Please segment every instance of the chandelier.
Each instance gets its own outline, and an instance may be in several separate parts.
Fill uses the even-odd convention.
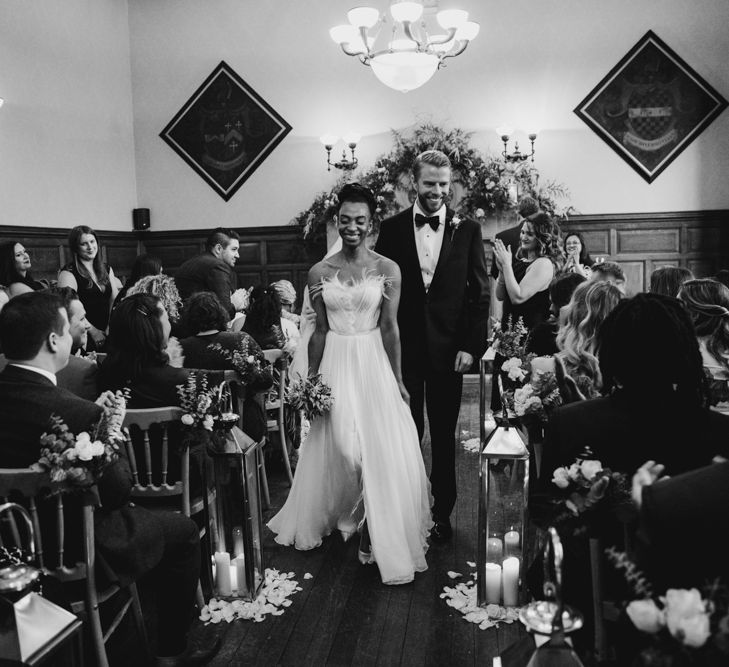
[[[389,37],[386,47],[375,50],[374,45],[388,20],[386,15],[371,7],[355,7],[346,14],[350,23],[330,28],[330,35],[347,55],[358,57],[363,64],[370,66],[378,79],[389,87],[405,93],[424,85],[443,64],[445,59],[460,55],[479,32],[479,24],[468,20],[468,12],[456,9],[438,11],[435,17],[440,28],[439,32],[430,32],[423,17],[424,7],[421,2],[405,1],[391,4],[389,10],[392,26],[387,32]]]
[[[515,142],[515,147],[513,153],[508,153],[508,143],[514,131],[511,127],[503,126],[496,129],[497,134],[499,134],[504,145],[504,149],[501,154],[506,163],[514,163],[518,165],[523,163],[530,158],[533,165],[535,152],[534,145],[538,133],[534,131],[529,132],[528,137],[531,144],[531,151],[528,153],[522,153],[519,149],[518,142]]]

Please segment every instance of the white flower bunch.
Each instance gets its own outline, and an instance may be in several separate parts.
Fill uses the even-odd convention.
[[[518,388],[514,391],[514,410],[517,416],[523,416],[530,413],[537,413],[541,411],[543,407],[542,399],[536,394],[533,384],[527,383],[525,386]]]
[[[501,368],[502,372],[505,372],[512,381],[518,382],[522,381],[527,375],[527,371],[522,366],[522,359],[516,357],[512,357],[503,362]]]
[[[232,293],[231,298],[231,302],[237,313],[238,312],[242,312],[246,310],[248,306],[249,302],[250,289],[238,288]]]
[[[180,399],[180,405],[184,412],[181,418],[182,424],[191,429],[199,427],[212,432],[214,423],[214,416],[218,411],[218,403],[217,398],[220,389],[220,385],[210,388],[207,375],[203,374],[199,376],[191,372],[186,383],[177,385],[177,392]]]

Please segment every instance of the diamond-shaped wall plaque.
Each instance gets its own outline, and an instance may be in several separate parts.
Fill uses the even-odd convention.
[[[221,62],[190,98],[160,134],[163,140],[199,174],[226,202],[237,190],[291,130],[291,126],[225,63]]]
[[[609,146],[647,181],[651,183],[726,107],[728,102],[684,61],[650,30],[620,61],[574,110]]]

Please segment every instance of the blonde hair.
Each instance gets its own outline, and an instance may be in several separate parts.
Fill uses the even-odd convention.
[[[151,276],[146,276],[138,280],[128,291],[126,296],[143,293],[150,294],[158,297],[168,313],[170,320],[175,321],[179,318],[180,310],[182,303],[174,278],[161,274]]]
[[[620,290],[613,284],[603,281],[589,281],[578,285],[567,307],[565,319],[558,332],[556,342],[560,356],[570,374],[581,373],[592,378],[597,389],[601,386],[602,380],[597,357],[597,330],[607,316],[617,305],[622,297]]]

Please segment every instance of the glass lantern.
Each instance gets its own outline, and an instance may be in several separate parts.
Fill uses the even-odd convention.
[[[263,582],[265,573],[262,540],[262,522],[259,477],[262,453],[262,442],[255,442],[235,425],[229,431],[223,443],[210,450],[213,466],[215,491],[214,519],[216,528],[213,539],[214,552],[211,556],[213,568],[214,594],[220,598],[240,598],[250,602],[256,598]]]
[[[481,360],[481,448],[479,458],[479,513],[478,518],[477,601],[479,605],[497,604],[507,607],[518,607],[523,597],[522,588],[525,563],[524,544],[529,477],[529,454],[527,446],[519,431],[504,418],[487,437],[485,421],[486,413],[485,389],[486,363]]]

